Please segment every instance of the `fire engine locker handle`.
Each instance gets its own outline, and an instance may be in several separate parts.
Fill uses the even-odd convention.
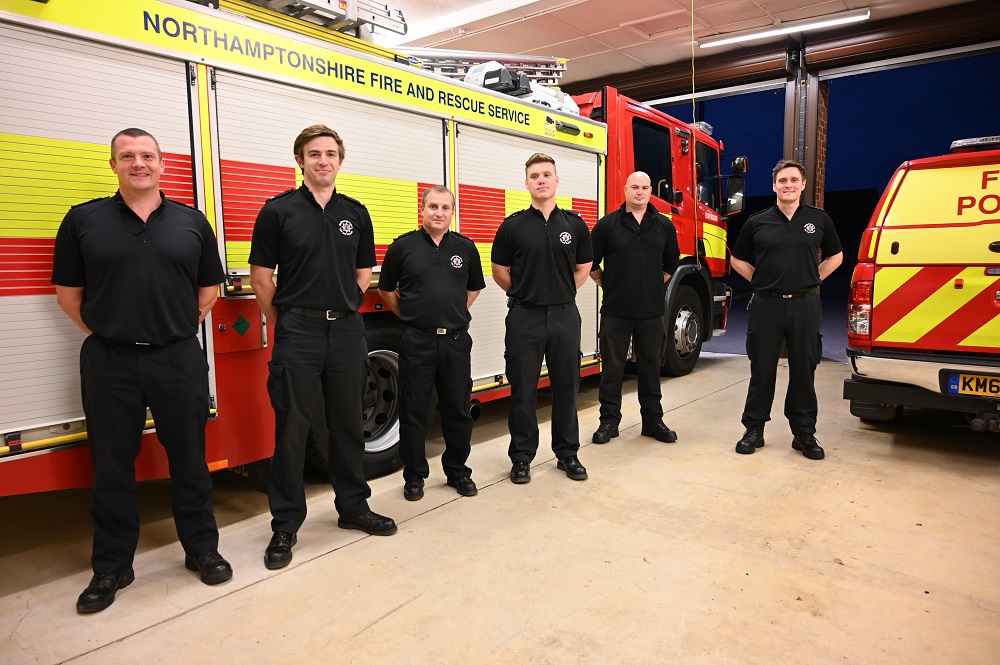
[[[990,243],[989,247],[990,251],[997,253],[1000,253],[1000,241],[995,241]]]

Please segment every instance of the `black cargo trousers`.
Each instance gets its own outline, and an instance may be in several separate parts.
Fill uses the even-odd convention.
[[[364,477],[363,462],[365,447],[362,416],[362,406],[368,371],[367,340],[361,315],[353,311],[333,320],[281,310],[275,328],[275,339],[267,386],[275,416],[275,451],[271,461],[268,485],[268,496],[272,519],[272,530],[296,533],[306,518],[306,504],[303,477],[307,437],[315,413],[324,412],[328,434],[328,472],[335,495],[335,507],[342,517],[355,517],[369,510],[367,500],[372,493]]]
[[[820,294],[815,289],[788,299],[768,292],[758,292],[754,294],[748,306],[746,351],[751,364],[751,376],[742,421],[746,429],[768,422],[774,395],[778,363],[783,339],[787,342],[789,380],[784,405],[784,413],[794,434],[815,434],[818,409],[814,382],[815,370],[821,360],[822,350],[821,321],[822,312]]]
[[[446,478],[455,479],[471,475],[471,470],[466,464],[470,454],[473,419],[470,412],[472,340],[467,328],[441,334],[404,325],[400,341],[399,357],[400,379],[400,455],[404,464],[404,478],[416,476],[426,479],[429,475],[429,466],[426,458],[425,441],[432,391],[436,388],[445,447],[441,460]]]
[[[564,304],[541,306],[530,306],[513,303],[506,317],[505,350],[506,371],[511,390],[508,424],[511,437],[508,454],[512,462],[531,462],[535,456],[539,445],[539,433],[537,419],[537,389],[543,357],[547,367],[552,397],[551,440],[552,449],[558,459],[576,456],[580,447],[577,402],[580,378],[581,317],[574,301]]]
[[[92,334],[84,340],[80,353],[81,388],[94,475],[90,513],[94,529],[92,565],[95,574],[120,573],[132,567],[141,524],[136,503],[136,480],[135,463],[141,449],[147,406],[154,420],[157,436],[166,453],[171,481],[171,504],[178,536],[186,554],[195,557],[218,549],[219,536],[212,503],[213,486],[206,462],[205,431],[210,405],[207,361],[196,336],[160,346],[113,341]]]

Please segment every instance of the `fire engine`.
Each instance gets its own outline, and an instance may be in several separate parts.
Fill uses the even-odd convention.
[[[951,154],[902,163],[888,185],[864,233],[851,286],[848,316],[848,354],[854,374],[844,383],[844,398],[850,400],[851,414],[867,420],[886,421],[897,418],[905,406],[964,412],[975,431],[1000,431],[1000,188],[1000,136],[954,141]]]
[[[160,185],[167,197],[201,208],[214,227],[229,281],[199,335],[208,361],[213,410],[207,433],[207,465],[214,471],[268,459],[273,451],[273,415],[265,388],[273,329],[260,313],[247,282],[249,248],[255,216],[266,199],[301,183],[290,151],[294,137],[304,127],[321,121],[339,130],[346,143],[346,158],[337,183],[339,190],[364,202],[373,216],[378,261],[394,237],[419,226],[419,201],[425,188],[442,182],[457,193],[456,229],[476,242],[486,267],[495,231],[506,215],[529,206],[522,167],[528,155],[541,150],[555,157],[561,181],[557,205],[579,211],[589,226],[623,201],[624,178],[636,168],[650,173],[656,190],[655,206],[673,215],[685,259],[668,290],[666,369],[678,375],[691,370],[704,340],[724,328],[730,293],[719,280],[726,271],[725,219],[742,205],[743,178],[719,174],[722,145],[704,132],[606,89],[581,100],[585,114],[577,115],[420,69],[420,61],[326,28],[340,19],[300,12],[296,17],[266,9],[268,3],[222,0],[220,9],[185,0],[133,0],[127,3],[89,3],[76,0],[0,0],[0,256],[0,368],[0,496],[89,485],[92,473],[79,390],[78,353],[84,334],[58,309],[50,279],[54,236],[69,206],[115,192],[116,180],[108,165],[110,136],[124,127],[143,127],[159,140],[167,167]],[[361,309],[366,323],[370,368],[365,404],[366,470],[370,477],[398,467],[398,322],[371,289]],[[473,405],[509,395],[503,360],[505,294],[491,283],[473,306]],[[577,294],[582,323],[581,375],[599,372],[599,289],[590,282]],[[167,463],[150,418],[136,470],[139,480],[167,477]]]

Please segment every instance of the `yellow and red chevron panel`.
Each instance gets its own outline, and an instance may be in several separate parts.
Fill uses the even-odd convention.
[[[986,274],[984,266],[938,266],[881,266],[875,272],[872,319],[872,338],[874,346],[920,350],[951,350],[975,353],[996,353],[1000,348],[1000,276]]]
[[[109,165],[109,145],[0,133],[0,262],[0,296],[51,294],[56,290],[50,282],[55,234],[69,207],[97,198],[113,194],[117,188],[117,178]],[[190,154],[164,153],[165,171],[161,180],[161,189],[168,197],[188,205],[194,205],[193,173]]]

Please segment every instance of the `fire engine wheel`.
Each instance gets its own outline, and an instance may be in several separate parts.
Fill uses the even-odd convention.
[[[661,373],[666,376],[682,376],[691,372],[699,358],[704,337],[704,320],[702,304],[696,291],[688,286],[680,286],[668,306],[668,310],[664,318],[666,341]]]
[[[367,332],[369,369],[362,414],[365,443],[364,465],[366,478],[374,478],[388,474],[402,467],[402,461],[399,454],[399,370],[398,355],[400,330],[397,326],[373,327]]]

